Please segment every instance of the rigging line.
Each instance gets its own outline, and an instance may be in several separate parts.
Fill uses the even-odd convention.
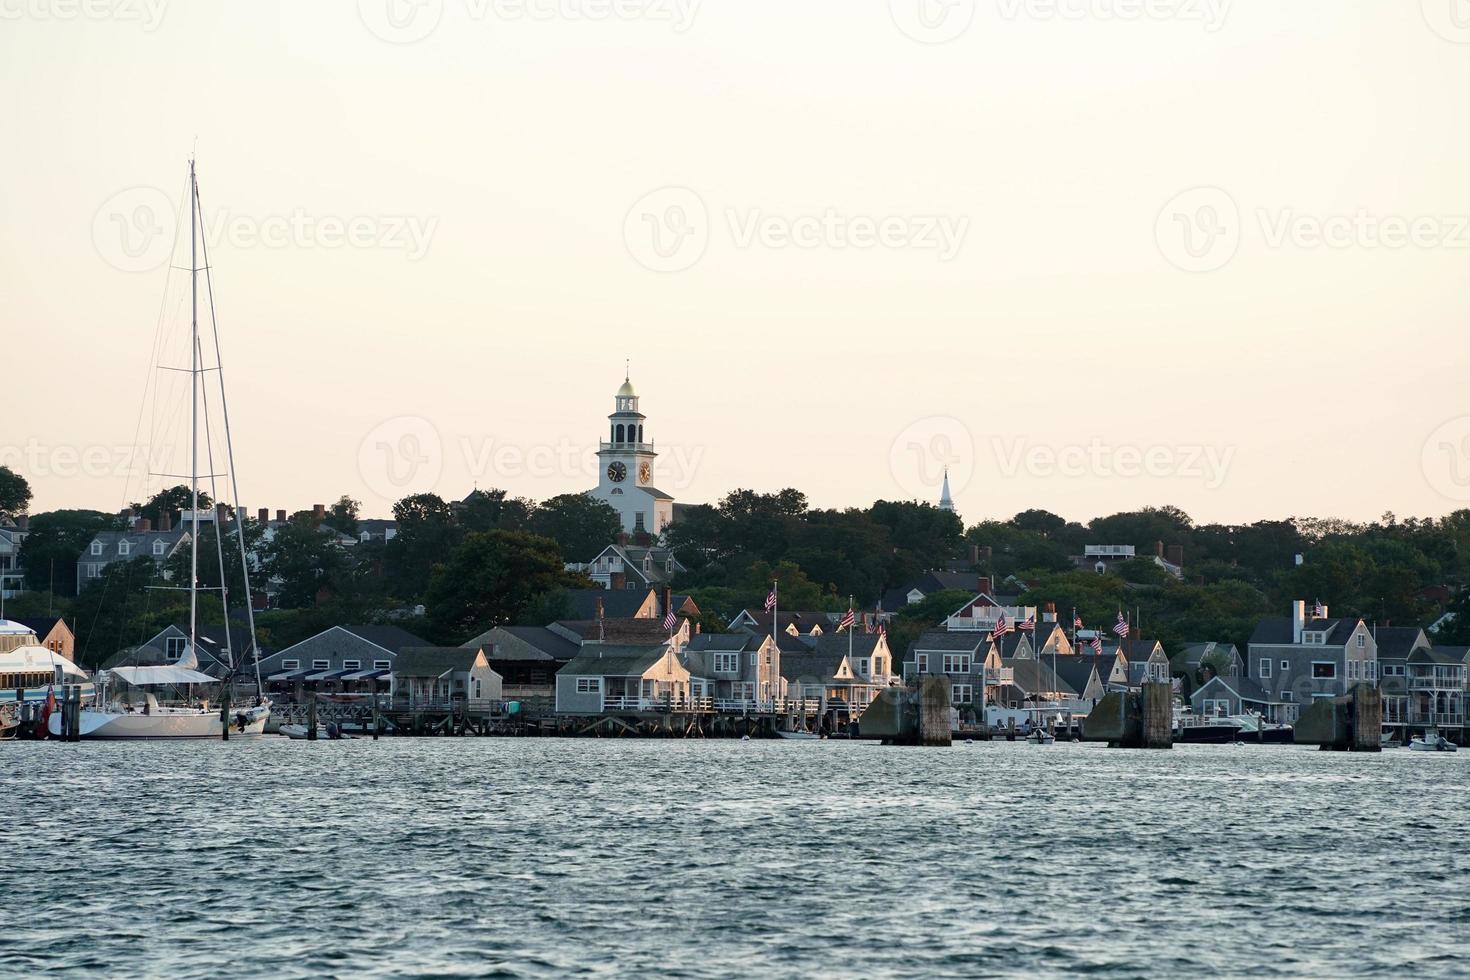
[[[222,615],[225,634],[225,646],[229,676],[233,678],[235,670],[229,618],[229,602],[222,541],[220,504],[214,473],[213,446],[207,385],[201,384],[201,392],[205,435],[206,457],[209,470],[210,491],[215,510],[214,526],[220,581],[220,593],[223,610]],[[199,360],[203,362],[202,345],[196,336],[195,345],[199,352]]]
[[[168,286],[172,277],[170,271],[166,276],[153,338],[149,353],[148,364],[156,364],[160,358],[161,347],[168,300]],[[139,403],[132,443],[132,448],[135,460],[144,416],[149,403],[148,393],[155,372],[149,371],[145,373],[145,389]],[[103,592],[88,628],[79,657],[85,661],[111,581],[105,576],[101,585]],[[129,489],[132,481],[130,464],[124,478],[122,503],[118,508],[119,513],[128,506]],[[169,257],[170,267],[178,246],[178,219],[179,209],[176,209],[175,234]],[[181,204],[188,194],[188,181],[178,196]]]
[[[264,693],[260,670],[260,652],[256,636],[253,608],[253,594],[250,587],[249,568],[244,532],[244,518],[240,508],[237,473],[233,452],[226,392],[222,367],[222,347],[220,341],[207,242],[201,239],[204,263],[206,270],[206,284],[212,336],[214,343],[218,373],[227,458],[225,462],[230,480],[232,501],[236,515],[236,530],[241,562],[242,584],[245,595],[245,606],[257,688],[257,699],[264,699]],[[193,193],[197,199],[198,191],[196,177]]]

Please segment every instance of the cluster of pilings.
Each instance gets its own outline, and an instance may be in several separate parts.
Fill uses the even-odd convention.
[[[1082,723],[1082,740],[1107,742],[1111,747],[1130,748],[1167,749],[1173,746],[1173,705],[1171,684],[1149,682],[1143,684],[1138,692],[1115,692],[1105,695],[1089,713]]]
[[[1298,718],[1293,726],[1293,740],[1298,744],[1314,744],[1325,750],[1379,752],[1382,748],[1382,694],[1377,688],[1367,684],[1359,684],[1342,697],[1315,700]]]
[[[952,740],[951,721],[951,682],[947,676],[922,677],[913,687],[883,689],[859,718],[858,728],[863,738],[879,739],[886,745],[950,746]]]

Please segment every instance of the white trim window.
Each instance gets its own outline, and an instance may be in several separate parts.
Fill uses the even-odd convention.
[[[576,693],[581,694],[601,694],[601,677],[576,677]]]
[[[118,552],[119,556],[129,556],[131,547],[129,541],[123,540],[118,542]]]
[[[916,653],[915,660],[916,671],[921,674],[928,673],[929,658],[928,654],[922,653]]]
[[[181,660],[187,647],[187,638],[182,636],[165,637],[165,660],[171,663]]]
[[[1346,679],[1352,681],[1357,679],[1358,660],[1349,659],[1346,664]]]
[[[283,659],[281,662],[281,668],[285,671],[295,671],[300,669],[300,659]]]
[[[152,551],[154,556],[162,556],[165,552],[165,544],[161,541],[155,541],[152,546]]]
[[[726,653],[716,652],[713,659],[713,672],[733,674],[739,672],[739,653]]]
[[[373,670],[392,670],[392,664],[390,660],[375,660],[373,663]]]
[[[314,659],[312,662],[312,670],[326,670],[330,668],[330,659]]]
[[[1286,659],[1282,659],[1280,662],[1280,668],[1282,673],[1284,674],[1288,672],[1290,668],[1290,661]]]
[[[947,674],[969,674],[971,670],[971,654],[945,654],[943,660],[944,668],[943,672]]]
[[[969,684],[954,684],[952,687],[952,704],[957,705],[966,705],[972,702],[973,696],[973,687]]]
[[[90,550],[91,555],[96,556],[102,555],[103,551],[103,544],[99,541],[95,541],[91,543]]]
[[[1359,633],[1356,638],[1357,642],[1357,647],[1363,650],[1366,646],[1366,635],[1362,633]]]
[[[1270,678],[1272,675],[1272,660],[1268,657],[1262,657],[1259,663],[1259,677],[1264,678]]]
[[[1337,679],[1336,665],[1334,661],[1314,661],[1311,663],[1312,679]]]
[[[341,669],[354,671],[361,670],[361,660],[351,659],[353,660],[343,660]]]

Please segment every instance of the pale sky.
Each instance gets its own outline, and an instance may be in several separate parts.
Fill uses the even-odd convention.
[[[957,506],[967,523],[1040,506],[1076,520],[1148,504],[1175,503],[1203,522],[1308,515],[1442,514],[1470,502],[1470,137],[1463,106],[1470,84],[1470,6],[1462,0],[810,0],[341,0],[331,3],[0,0],[5,221],[0,226],[8,384],[0,458],[32,481],[35,511],[71,506],[113,510],[148,490],[117,461],[132,442],[164,289],[172,217],[195,141],[219,299],[243,506],[300,509],[349,492],[381,516],[395,496],[424,489],[459,498],[476,483],[538,498],[594,486],[591,458],[628,358],[661,462],[658,484],[682,501],[712,502],[734,487],[800,487],[817,506],[865,505],[876,498],[937,498],[940,465],[950,463]]]

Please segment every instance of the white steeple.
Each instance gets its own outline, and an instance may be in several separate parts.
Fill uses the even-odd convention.
[[[944,470],[942,489],[940,500],[938,506],[941,511],[954,512],[955,508],[952,499],[948,479],[947,466]]]
[[[657,456],[652,439],[645,434],[646,418],[639,409],[639,397],[625,368],[625,379],[615,396],[615,410],[608,418],[607,439],[600,441],[598,454],[601,469],[598,487],[590,492],[593,497],[606,502],[619,512],[625,531],[634,534],[645,533],[655,539],[672,520],[673,497],[653,487],[654,467]]]

